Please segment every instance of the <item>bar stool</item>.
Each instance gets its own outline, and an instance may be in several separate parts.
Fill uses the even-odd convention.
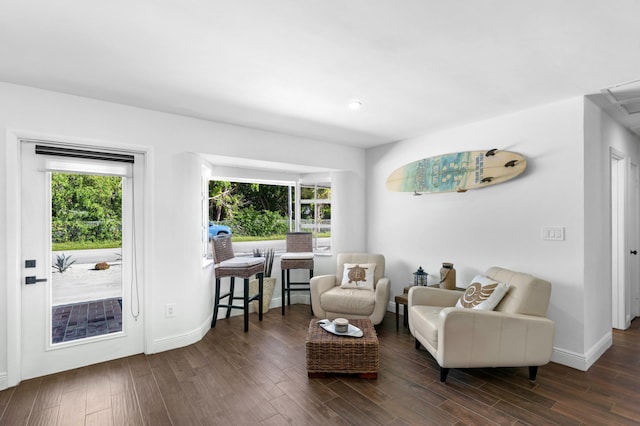
[[[244,331],[247,332],[249,327],[248,319],[249,307],[249,301],[258,300],[259,321],[262,321],[263,313],[263,285],[264,267],[265,259],[261,257],[244,257],[236,258],[234,255],[230,235],[217,236],[212,239],[213,251],[215,266],[215,278],[216,284],[213,317],[211,327],[215,327],[219,308],[227,308],[225,319],[230,317],[231,309],[242,309],[244,312]],[[249,295],[249,278],[256,274],[259,285],[258,293],[253,295]],[[242,296],[234,296],[234,286],[236,277],[244,279],[244,289]],[[230,287],[229,292],[221,295],[221,278],[230,277]],[[233,300],[243,300],[243,306],[233,304]],[[221,300],[228,297],[227,304],[220,304]]]
[[[291,269],[309,269],[309,280],[313,277],[314,257],[312,243],[312,236],[311,232],[291,232],[286,234],[286,252],[281,257],[281,262],[282,278],[281,283],[282,305],[282,315],[285,315],[285,300],[290,306],[291,298],[291,291],[310,291],[309,282],[291,282],[290,273]],[[313,315],[312,307],[311,311]]]

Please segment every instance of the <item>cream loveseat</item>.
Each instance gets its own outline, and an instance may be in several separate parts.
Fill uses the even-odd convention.
[[[508,284],[508,291],[494,310],[480,310],[454,306],[464,292],[428,287],[412,287],[408,294],[408,306],[409,328],[416,341],[416,349],[423,345],[441,367],[440,381],[445,382],[449,368],[510,367],[528,366],[530,378],[534,382],[538,367],[549,362],[552,352],[554,325],[546,316],[552,284],[527,274],[492,266],[485,274],[489,280]]]
[[[384,318],[390,295],[390,280],[384,276],[385,272],[385,257],[380,254],[358,253],[342,253],[337,255],[337,269],[335,275],[323,275],[313,277],[310,281],[310,286],[312,309],[315,316],[321,318],[334,319],[338,317],[361,319],[369,318],[374,325],[381,323]],[[373,272],[372,277],[369,277],[370,289],[354,288],[342,288],[343,282],[348,281],[345,275],[345,265],[372,265],[376,266],[368,268],[367,273]]]

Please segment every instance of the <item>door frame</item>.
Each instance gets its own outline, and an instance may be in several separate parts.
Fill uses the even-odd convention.
[[[624,321],[620,319],[624,314],[624,308],[620,304],[621,298],[624,299],[625,273],[626,267],[625,263],[626,257],[624,256],[626,245],[624,240],[625,218],[625,208],[626,204],[625,195],[626,184],[625,180],[626,176],[626,156],[622,153],[610,147],[609,164],[610,162],[611,220],[611,279],[612,327],[620,329]]]
[[[629,312],[629,324],[635,317],[640,316],[640,259],[637,254],[631,254],[631,249],[637,253],[640,247],[640,166],[632,160],[630,160],[629,165],[629,189],[628,193],[629,197],[629,221],[628,225],[629,229],[628,235],[629,277],[629,292],[627,301]]]
[[[637,250],[636,244],[638,240],[638,219],[637,190],[634,186],[637,182],[637,176],[632,176],[632,163],[636,168],[636,175],[639,167],[624,153],[610,146],[609,154],[610,174],[611,215],[611,288],[612,328],[625,330],[630,326],[633,300],[638,284],[631,281],[637,279],[638,265],[632,265],[632,262],[638,262],[638,258],[630,254],[632,250]],[[629,235],[632,231],[636,235]]]
[[[153,212],[152,205],[153,184],[152,173],[152,151],[149,147],[111,142],[72,138],[20,130],[7,130],[6,138],[7,215],[6,219],[7,229],[6,242],[7,270],[6,274],[7,292],[6,306],[7,312],[7,387],[18,385],[22,379],[22,348],[21,333],[22,277],[23,273],[21,254],[21,184],[20,180],[21,170],[20,139],[41,140],[58,144],[87,149],[104,148],[143,155],[144,161],[143,187],[144,191],[142,203],[144,212]],[[154,257],[153,246],[153,216],[144,219],[142,247],[138,247],[144,273],[141,277],[142,292],[141,313],[143,320],[143,350],[146,354],[150,346],[149,301],[153,299],[151,295],[153,289],[145,283],[154,282],[152,263]]]

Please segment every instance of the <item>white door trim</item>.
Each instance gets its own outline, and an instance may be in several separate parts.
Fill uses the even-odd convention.
[[[17,385],[20,381],[21,375],[21,326],[20,322],[21,314],[21,276],[20,259],[21,255],[20,240],[21,219],[20,214],[20,160],[19,139],[16,133],[7,132],[6,138],[7,220],[6,226],[7,234],[6,248],[7,262],[6,286],[7,298],[7,383],[9,387]]]
[[[640,199],[639,195],[640,185],[640,167],[633,161],[629,161],[629,206],[628,210],[629,214],[629,226],[627,251],[629,258],[629,275],[627,303],[627,315],[626,322],[628,326],[635,317],[640,315],[640,262],[637,253],[640,241],[639,235],[640,231]],[[632,255],[633,250],[636,254]]]
[[[628,206],[628,159],[625,154],[611,147],[610,150],[611,231],[611,257],[612,313],[612,328],[626,329],[625,323],[627,291],[628,283],[628,267],[627,260],[628,246],[626,237]]]
[[[20,174],[21,170],[20,139],[35,139],[86,148],[107,148],[137,153],[144,156],[144,197],[142,204],[145,212],[153,212],[153,150],[149,147],[103,141],[71,138],[20,130],[11,129],[6,131],[6,148],[7,212],[6,224],[7,234],[6,243],[7,265],[6,279],[7,287],[7,387],[18,385],[22,378],[21,353],[21,290],[22,280],[20,231],[21,227],[21,217]],[[144,323],[144,353],[150,347],[151,337],[148,313],[153,290],[147,283],[154,282],[154,270],[151,263],[154,258],[153,241],[153,215],[145,215],[143,246],[139,248],[143,264],[144,276],[141,283],[143,287],[143,299],[141,303],[141,313]]]

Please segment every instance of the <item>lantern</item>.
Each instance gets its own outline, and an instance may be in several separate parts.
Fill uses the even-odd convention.
[[[421,266],[420,266],[417,271],[413,274],[414,278],[413,285],[420,286],[427,286],[427,279],[428,273],[427,273],[423,270]]]

